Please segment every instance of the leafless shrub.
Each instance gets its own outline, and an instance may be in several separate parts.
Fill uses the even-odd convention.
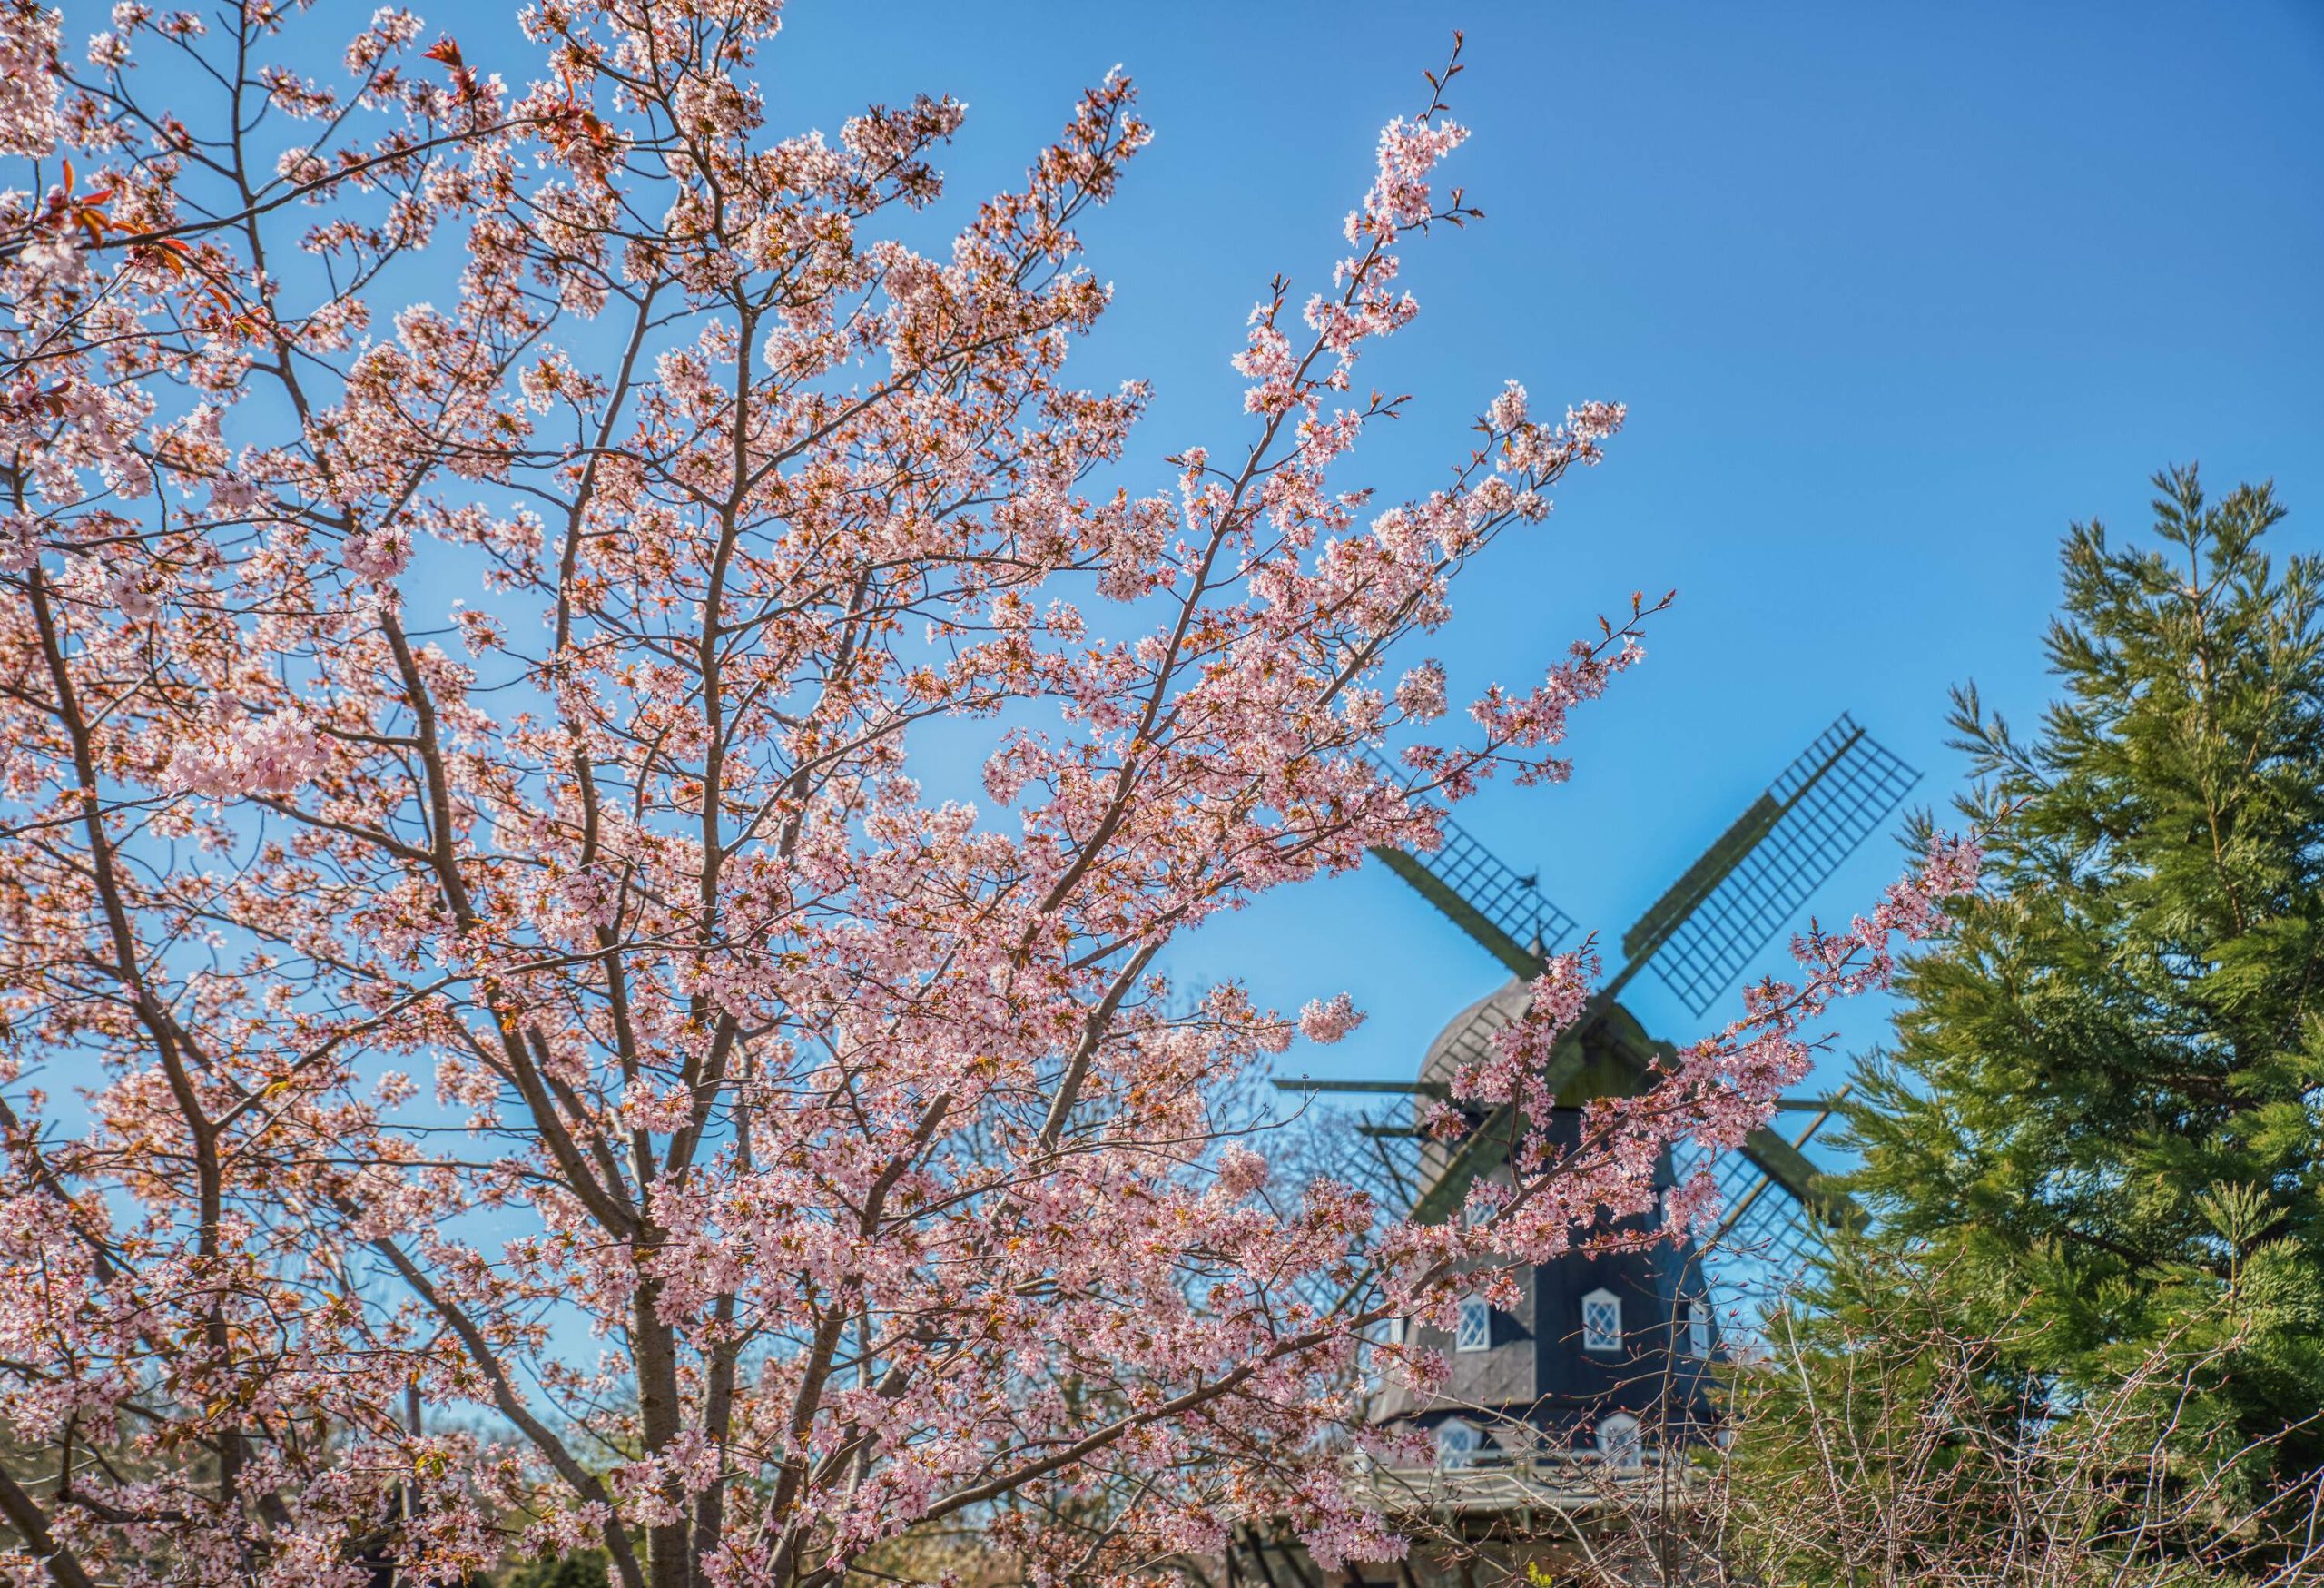
[[[2324,1581],[2324,1494],[2316,1477],[2280,1478],[2269,1456],[2292,1428],[2259,1440],[2233,1432],[2214,1398],[2232,1363],[2238,1337],[2167,1340],[2102,1387],[2073,1394],[2012,1365],[2038,1359],[2038,1326],[2021,1317],[1979,1332],[1954,1325],[1925,1290],[1905,1290],[1875,1313],[1813,1322],[1784,1310],[1769,1318],[1765,1358],[1728,1374],[1721,1437],[1629,1475],[1582,1469],[1595,1502],[1560,1530],[1560,1569],[1530,1574],[1586,1584],[1751,1585],[1845,1584],[1849,1588],[2304,1588]]]

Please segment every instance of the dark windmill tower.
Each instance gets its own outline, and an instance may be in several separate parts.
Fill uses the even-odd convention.
[[[1527,1504],[1515,1475],[1545,1466],[1572,1474],[1576,1460],[1627,1468],[1655,1460],[1665,1443],[1702,1436],[1710,1422],[1706,1371],[1727,1349],[1723,1326],[1748,1288],[1779,1276],[1829,1224],[1856,1216],[1842,1197],[1824,1188],[1801,1149],[1829,1111],[1832,1100],[1800,1098],[1783,1106],[1813,1115],[1803,1133],[1758,1129],[1732,1160],[1711,1166],[1726,1193],[1727,1222],[1704,1249],[1659,1241],[1575,1253],[1530,1270],[1513,1306],[1495,1307],[1480,1293],[1461,1303],[1454,1330],[1423,1329],[1415,1342],[1445,1353],[1452,1374],[1442,1393],[1424,1399],[1384,1394],[1374,1417],[1432,1429],[1439,1455],[1429,1504],[1444,1505],[1448,1483],[1465,1486],[1471,1502],[1497,1488]],[[1619,1001],[1630,979],[1648,968],[1699,1016],[1839,865],[1895,809],[1918,775],[1844,715],[1797,757],[1622,937],[1623,962],[1550,1060],[1548,1081],[1558,1100],[1551,1132],[1571,1142],[1587,1100],[1640,1090],[1653,1061],[1671,1052]],[[1529,983],[1576,923],[1449,819],[1435,853],[1379,852],[1382,859],[1512,972],[1512,981],[1458,1014],[1431,1046],[1413,1083],[1278,1081],[1288,1090],[1413,1093],[1415,1110],[1450,1094],[1450,1080],[1526,1010]],[[1472,1129],[1453,1145],[1423,1138],[1408,1119],[1364,1125],[1423,1221],[1459,1217],[1476,1180],[1503,1177],[1519,1123],[1507,1109],[1472,1117]],[[1659,1177],[1669,1187],[1688,1166],[1664,1162]]]

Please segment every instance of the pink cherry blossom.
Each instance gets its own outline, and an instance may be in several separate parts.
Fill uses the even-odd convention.
[[[1313,1001],[1301,1009],[1299,1021],[1301,1032],[1310,1041],[1322,1045],[1339,1041],[1362,1024],[1365,1016],[1354,1005],[1350,994],[1342,991],[1328,1001]]]
[[[1623,410],[1591,401],[1545,429],[1506,388],[1439,489],[1396,501],[1357,469],[1390,399],[1359,397],[1354,365],[1415,321],[1400,253],[1472,212],[1436,175],[1464,138],[1438,94],[1385,131],[1340,259],[1266,288],[1240,342],[1248,402],[1209,434],[1135,439],[1147,386],[1078,386],[1068,364],[1112,300],[1081,236],[1150,137],[1118,73],[1083,94],[1016,184],[953,207],[939,162],[972,126],[950,99],[866,108],[832,137],[784,125],[774,0],[543,0],[511,36],[456,37],[389,6],[348,37],[340,7],[116,8],[95,43],[64,58],[54,9],[0,5],[0,1403],[9,1574],[64,1583],[292,1585],[474,1577],[517,1553],[603,1548],[622,1588],[831,1587],[906,1530],[980,1523],[1034,1582],[1111,1581],[1260,1515],[1288,1519],[1321,1563],[1400,1549],[1343,1461],[1351,1381],[1380,1317],[1424,1315],[1650,1204],[1657,1156],[1676,1140],[1738,1140],[1801,1071],[1829,1001],[1877,984],[1975,867],[1956,845],[1845,932],[1802,940],[1803,972],[1561,1149],[1531,1129],[1481,1225],[1400,1222],[1347,1184],[1281,1185],[1246,1085],[1296,1041],[1342,1038],[1362,1017],[1344,992],[1285,1016],[1233,982],[1179,997],[1167,951],[1220,912],[1440,836],[1445,812],[1493,777],[1554,782],[1570,719],[1642,658],[1643,599],[1526,680],[1456,705],[1422,646],[1503,538],[1535,532],[1568,471],[1604,457]],[[1533,1118],[1542,1057],[1584,1007],[1595,967],[1570,957],[1543,967],[1527,1020],[1461,1086]],[[1393,1370],[1426,1386],[1443,1366],[1413,1351]]]

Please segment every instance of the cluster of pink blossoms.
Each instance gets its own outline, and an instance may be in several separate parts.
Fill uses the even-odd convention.
[[[326,753],[315,729],[294,711],[283,710],[262,716],[243,718],[181,741],[172,755],[165,781],[179,790],[209,800],[223,800],[250,795],[280,795],[292,794],[312,780],[326,764]]]

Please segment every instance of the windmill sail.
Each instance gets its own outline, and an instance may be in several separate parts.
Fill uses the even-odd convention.
[[[1540,893],[1533,877],[1521,876],[1447,815],[1441,822],[1442,843],[1433,853],[1382,847],[1372,852],[1517,975],[1529,979],[1540,973],[1544,957],[1574,931],[1577,923]]]
[[[1699,1016],[1856,848],[1893,812],[1920,774],[1875,740],[1845,713],[1809,745],[1624,936],[1623,950],[1632,967],[1650,963],[1658,977]]]
[[[1755,1336],[1768,1308],[1792,1298],[1827,1246],[1831,1228],[1782,1184],[1767,1177],[1745,1156],[1728,1152],[1712,1158],[1682,1151],[1678,1169],[1682,1176],[1705,1169],[1712,1175],[1724,1211],[1716,1230],[1702,1240],[1699,1255],[1705,1277],[1718,1306],[1721,1323],[1730,1335]]]

